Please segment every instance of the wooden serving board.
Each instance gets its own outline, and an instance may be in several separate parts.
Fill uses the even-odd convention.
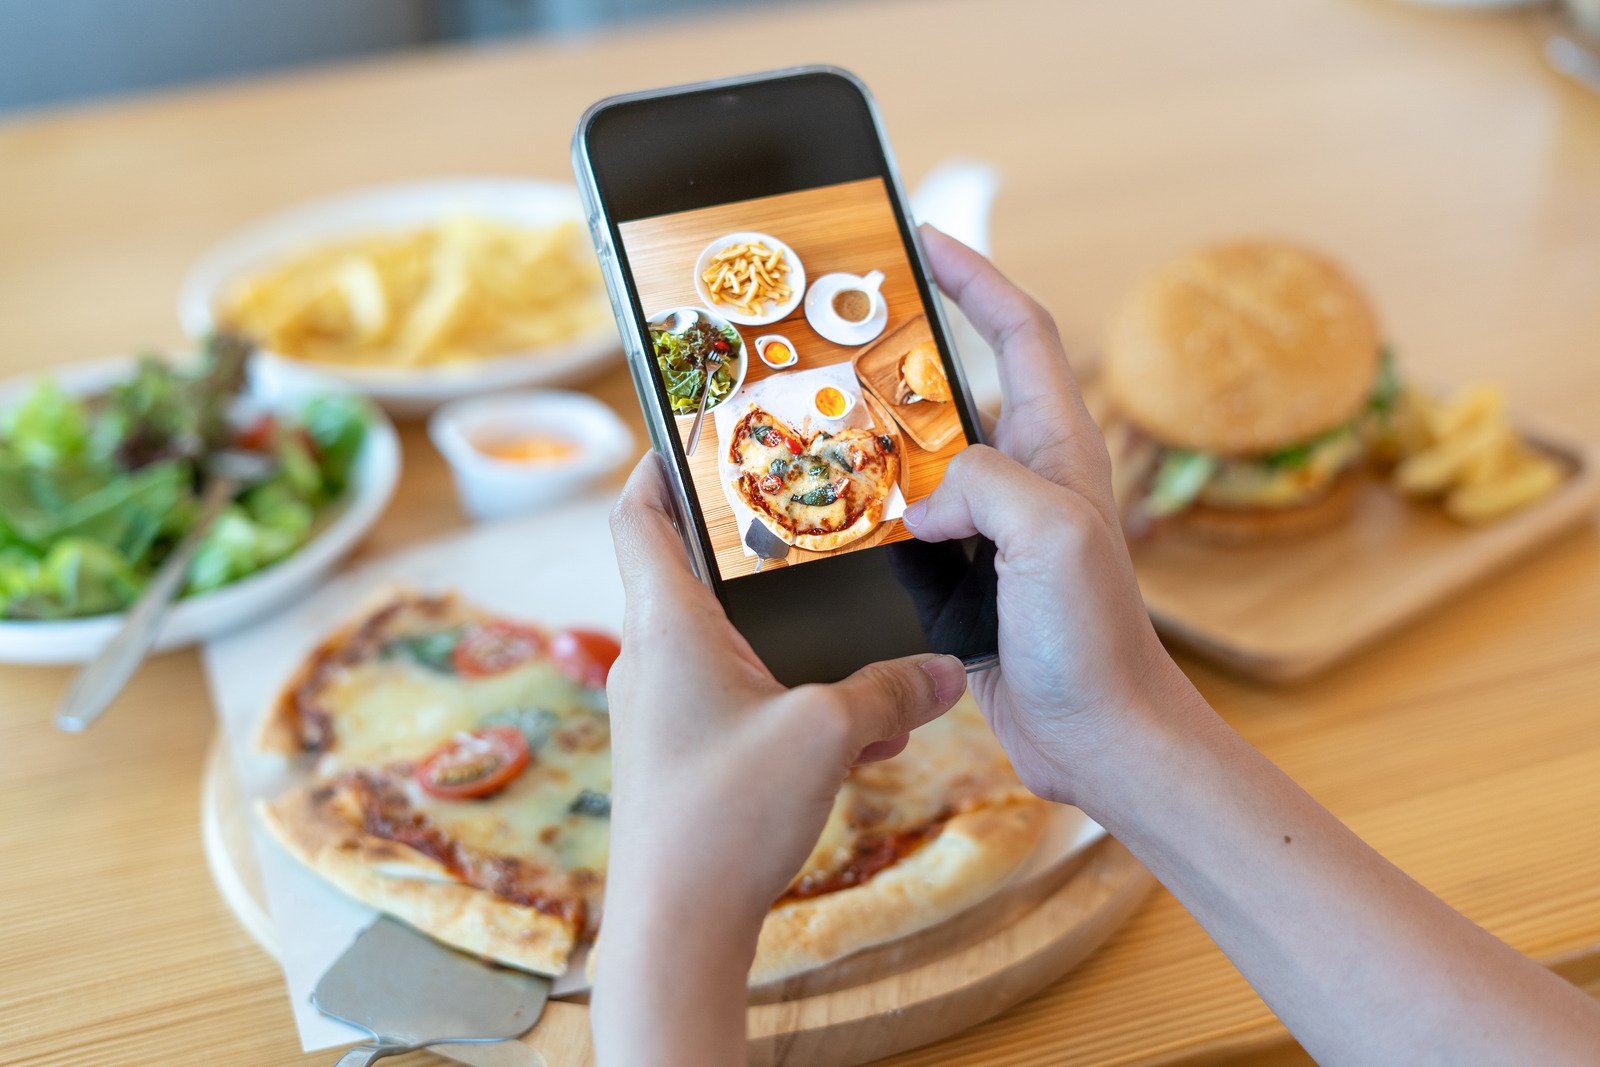
[[[926,316],[918,315],[865,349],[854,358],[853,365],[864,388],[877,398],[894,419],[921,448],[934,453],[948,445],[961,431],[960,421],[953,404],[927,401],[901,405],[894,402],[897,391],[899,361],[913,347],[933,337]]]
[[[858,953],[833,967],[752,992],[748,1018],[751,1063],[757,1067],[850,1067],[941,1039],[983,1021],[1033,995],[1088,956],[1136,910],[1154,880],[1120,843],[1104,838],[1062,864],[1003,888],[983,905],[905,939]],[[254,851],[250,812],[224,742],[218,737],[208,757],[201,795],[203,841],[209,865],[225,900],[261,947],[276,957],[278,948]],[[594,1061],[586,1003],[557,999],[548,1003],[539,1024],[519,1041],[498,1044],[440,1046],[432,1051],[460,1062],[487,1067],[591,1067]]]
[[[1268,681],[1291,681],[1314,674],[1365,646],[1575,524],[1593,518],[1600,491],[1600,455],[1595,450],[1526,431],[1523,438],[1565,464],[1570,475],[1552,496],[1483,528],[1465,526],[1447,517],[1436,503],[1410,501],[1379,476],[1363,480],[1350,520],[1315,534],[1266,544],[1232,547],[1206,544],[1157,532],[1132,545],[1133,559],[1145,603],[1160,633],[1242,673]]]

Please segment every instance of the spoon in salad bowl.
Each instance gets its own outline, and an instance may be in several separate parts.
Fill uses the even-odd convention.
[[[76,674],[54,718],[58,727],[69,732],[82,732],[98,719],[125,686],[154,643],[167,608],[180,592],[190,563],[224,508],[241,492],[269,477],[277,468],[276,460],[264,454],[239,450],[214,452],[208,460],[198,519],[149,580],[147,586],[127,612],[121,627],[100,652]]]

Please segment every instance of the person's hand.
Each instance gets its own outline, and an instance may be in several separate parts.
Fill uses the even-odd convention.
[[[678,1048],[685,1063],[731,1062],[735,1047],[742,1056],[744,985],[763,917],[811,853],[851,765],[892,756],[904,748],[909,731],[947,711],[965,691],[965,668],[951,656],[922,655],[871,665],[838,683],[785,688],[773,678],[728,620],[716,596],[692,574],[672,519],[659,460],[651,453],[635,469],[612,515],[612,529],[626,600],[621,652],[608,677],[613,763],[610,868],[597,975],[595,1030],[604,1062],[645,1062],[634,1050]],[[684,1004],[672,1004],[673,990],[683,991]],[[734,1013],[721,1018],[708,1005]]]
[[[692,574],[668,511],[667,491],[657,458],[648,454],[634,471],[612,515],[612,530],[626,598],[622,651],[609,676],[614,768],[613,853],[627,863],[632,857],[695,854],[700,879],[733,887],[763,914],[810,854],[851,765],[892,756],[904,748],[909,731],[948,710],[966,689],[963,665],[951,656],[921,655],[867,666],[839,683],[787,689],[775,681],[728,619],[716,597]]]
[[[1109,458],[1100,432],[1086,410],[1050,314],[980,255],[953,239],[926,225],[920,232],[935,279],[996,351],[1004,400],[989,446],[974,445],[955,456],[934,494],[909,506],[903,521],[918,539],[939,542],[981,533],[996,543],[1000,666],[973,677],[974,694],[1023,781],[1033,792],[1051,799],[1079,803],[1097,749],[1125,731],[1134,716],[1192,696],[1192,690],[1160,645],[1144,610],[1112,497]]]

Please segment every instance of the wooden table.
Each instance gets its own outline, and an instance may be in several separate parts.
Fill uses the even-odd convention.
[[[878,91],[908,179],[951,153],[994,160],[1007,178],[994,226],[997,258],[1056,311],[1074,355],[1089,361],[1112,300],[1155,258],[1205,236],[1259,230],[1300,235],[1331,248],[1370,284],[1409,370],[1430,381],[1496,375],[1521,411],[1595,440],[1600,422],[1600,100],[1542,67],[1540,16],[1452,16],[1370,0],[1243,0],[1227,5],[990,0],[980,3],[836,5],[643,29],[604,39],[452,51],[46,116],[0,126],[0,372],[13,373],[180,339],[172,308],[180,276],[207,244],[256,215],[311,196],[374,182],[456,173],[518,173],[565,179],[567,135],[583,104],[613,90],[823,58],[854,68]],[[1600,983],[1600,535],[1587,527],[1318,681],[1283,691],[1239,683],[1187,659],[1184,664],[1230,721],[1379,849],[1489,929],[1593,989]],[[196,655],[184,651],[151,662],[103,724],[76,738],[47,725],[67,672],[9,668],[0,673],[0,1057],[24,1063],[327,1063],[327,1054],[300,1057],[278,972],[226,913],[204,869],[197,824],[197,780],[213,725]],[[1102,952],[1036,999],[957,1039],[895,1062],[953,1065],[1162,1062],[1296,1056],[1271,1015],[1172,898],[1159,894]],[[440,462],[412,427],[403,490],[363,552],[380,553],[459,526]],[[632,391],[619,369],[593,390],[633,417]]]

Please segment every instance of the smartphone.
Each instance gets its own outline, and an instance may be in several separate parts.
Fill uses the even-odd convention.
[[[875,105],[862,81],[838,68],[812,66],[611,97],[588,108],[574,133],[572,162],[654,448],[666,463],[678,526],[692,565],[773,675],[784,684],[837,680],[869,662],[927,651],[956,655],[973,670],[993,664],[997,652],[994,547],[982,537],[931,545],[913,539],[900,517],[908,504],[931,494],[952,458],[982,433],[929,276]]]

